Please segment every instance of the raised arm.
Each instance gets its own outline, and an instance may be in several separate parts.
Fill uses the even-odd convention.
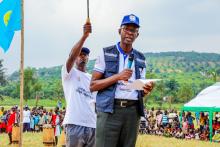
[[[84,25],[83,30],[83,34],[79,41],[74,45],[69,55],[69,57],[66,63],[67,72],[69,73],[73,66],[76,58],[80,53],[84,43],[92,29],[91,24],[92,23],[88,22]]]

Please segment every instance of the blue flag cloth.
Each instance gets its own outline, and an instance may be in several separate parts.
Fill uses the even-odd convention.
[[[3,0],[0,4],[0,47],[3,48],[4,52],[6,52],[9,48],[12,41],[14,35],[14,31],[20,30],[21,28],[21,0]]]

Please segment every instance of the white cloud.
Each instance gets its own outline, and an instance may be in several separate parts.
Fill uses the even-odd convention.
[[[220,16],[219,2],[218,0],[186,0],[182,1],[170,0],[144,0],[140,1],[124,0],[90,0],[90,15],[93,28],[93,32],[84,45],[92,49],[91,58],[95,58],[102,48],[116,43],[119,39],[118,29],[120,25],[122,17],[127,14],[133,13],[139,16],[141,25],[139,37],[134,44],[136,49],[143,49],[143,51],[168,51],[173,50],[190,51],[192,50],[200,52],[215,52],[220,53],[220,46],[219,42],[220,38],[220,19],[216,18]],[[86,0],[27,0],[25,3],[25,66],[42,67],[47,67],[59,65],[64,63],[72,47],[78,40],[82,33],[82,27],[86,19]],[[9,73],[19,69],[20,55],[20,35],[18,31],[15,37],[8,53],[4,54],[0,50],[0,58],[4,58],[4,65],[8,70]]]

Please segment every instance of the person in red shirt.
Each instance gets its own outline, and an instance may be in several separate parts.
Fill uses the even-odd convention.
[[[218,121],[217,120],[216,130],[219,130],[220,128],[220,122]]]
[[[8,134],[10,143],[8,144],[12,144],[12,130],[14,123],[15,125],[16,117],[16,108],[14,107],[12,107],[11,111],[8,118],[6,130]]]
[[[212,128],[213,126],[214,134],[215,132],[216,131],[220,129],[220,123],[215,120],[213,122]]]
[[[52,125],[54,128],[55,141],[55,145],[57,145],[58,141],[58,136],[62,135],[61,134],[61,125],[60,127],[61,120],[59,112],[59,108],[57,106],[54,111],[54,114],[52,116]]]

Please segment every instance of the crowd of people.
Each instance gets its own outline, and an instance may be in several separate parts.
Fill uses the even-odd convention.
[[[183,112],[181,120],[179,113],[175,110],[166,110],[164,111],[159,109],[155,111],[153,107],[151,110],[145,110],[145,117],[142,117],[140,122],[139,133],[142,134],[148,134],[169,137],[174,137],[180,139],[192,139],[208,141],[210,136],[209,127],[209,118],[208,113],[202,112],[196,112],[193,116],[191,112]],[[61,135],[62,126],[62,122],[65,115],[65,106],[61,110],[57,107],[48,111],[43,107],[34,107],[31,109],[27,106],[25,106],[23,112],[23,132],[30,132],[34,133],[43,131],[43,126],[50,124],[54,129],[54,135],[56,138],[57,143],[57,137]],[[0,112],[0,134],[5,133],[9,133],[10,144],[12,140],[11,137],[12,129],[13,125],[19,125],[20,117],[19,110],[17,106],[13,106],[10,110],[4,110],[4,107],[1,107]],[[213,136],[220,134],[220,113],[215,113],[213,120]],[[214,141],[220,141],[219,139]]]
[[[62,122],[65,115],[65,107],[61,109],[59,107],[55,107],[55,109],[46,110],[43,106],[38,107],[34,107],[31,109],[27,106],[25,106],[23,112],[23,132],[34,132],[32,133],[38,132],[42,132],[44,126],[50,126],[55,129],[54,130],[55,141],[56,145],[58,141],[58,136],[62,135],[61,134],[62,126]],[[17,106],[13,106],[10,110],[4,110],[4,107],[1,107],[0,112],[0,134],[4,133],[8,133],[9,137],[10,145],[12,142],[12,130],[13,126],[19,126],[20,118],[20,111]]]
[[[142,134],[149,134],[162,136],[169,137],[174,137],[180,139],[192,139],[208,141],[210,139],[209,124],[209,118],[208,113],[204,112],[196,112],[193,116],[191,112],[183,112],[182,114],[182,118],[180,118],[180,113],[176,112],[178,111],[172,110],[168,111],[168,110],[163,111],[159,109],[155,111],[153,107],[151,110],[146,110],[145,113],[145,117],[142,117],[140,122],[139,133]],[[220,116],[217,112],[214,116],[213,121],[213,132],[212,136],[214,136],[213,139],[220,135]],[[218,139],[213,141],[219,142],[220,141],[219,137]]]

